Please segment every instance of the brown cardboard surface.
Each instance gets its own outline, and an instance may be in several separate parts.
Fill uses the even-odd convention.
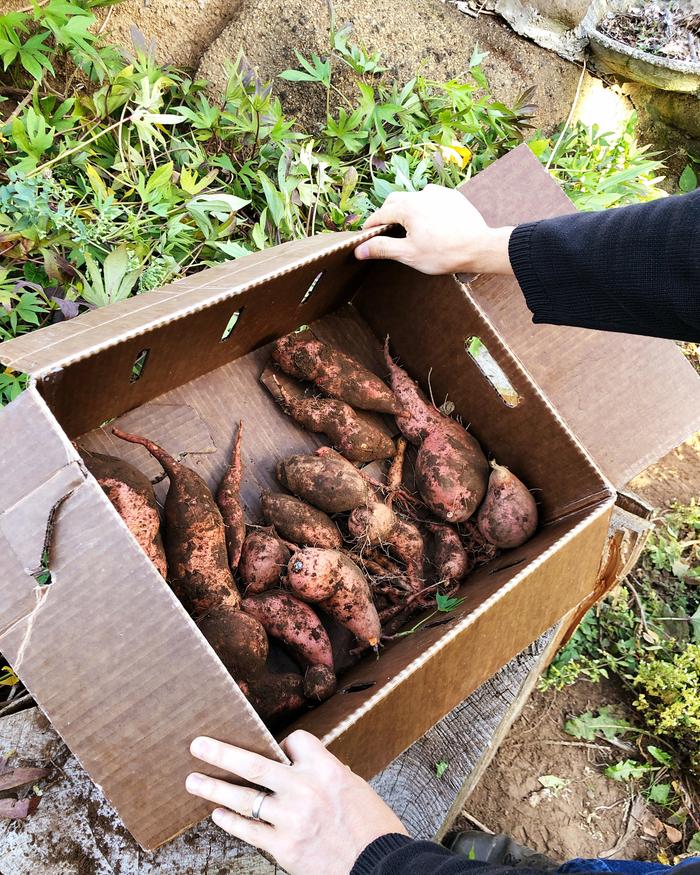
[[[532,316],[513,277],[483,275],[471,280],[470,289],[512,351],[517,355],[534,379],[607,476],[618,488],[700,428],[700,379],[674,342],[662,339],[532,323]],[[512,225],[572,212],[575,208],[555,181],[545,173],[529,148],[523,144],[460,188],[492,226]],[[526,193],[522,182],[527,179],[530,190]]]
[[[477,573],[462,590],[467,600],[447,623],[392,643],[379,661],[365,659],[341,680],[341,687],[370,673],[376,684],[364,693],[338,694],[301,720],[365,775],[381,767],[592,588],[614,496],[608,484],[511,352],[489,317],[453,277],[424,277],[396,264],[359,265],[351,249],[364,236],[326,235],[221,267],[161,290],[0,346],[0,361],[36,374],[38,387],[0,413],[0,459],[11,483],[0,499],[0,607],[11,622],[0,624],[0,649],[12,663],[22,649],[18,671],[44,710],[143,846],[151,849],[205,815],[208,808],[184,793],[183,778],[193,763],[186,749],[192,736],[205,733],[279,756],[279,751],[209,647],[136,544],[93,479],[81,470],[67,436],[84,446],[124,457],[153,476],[159,473],[143,449],[114,439],[105,420],[120,416],[133,430],[160,437],[214,487],[224,470],[239,419],[245,421],[243,494],[250,522],[257,521],[260,489],[277,487],[273,471],[279,458],[318,447],[321,437],[304,432],[282,413],[260,381],[272,339],[302,324],[356,356],[383,376],[380,342],[389,331],[394,355],[441,402],[446,394],[488,452],[509,465],[538,493],[544,525],[531,541]],[[39,602],[27,562],[39,553],[52,500],[78,476],[78,485],[61,508],[56,531],[53,582]],[[464,343],[470,335],[480,336],[522,399],[509,409],[466,353]],[[541,171],[526,167],[518,185],[534,211]],[[151,350],[140,380],[131,382],[131,364],[140,350]],[[227,341],[220,336],[233,310],[242,310],[239,323]],[[308,300],[301,300],[320,271],[324,274]],[[167,481],[156,485],[162,499]]]
[[[282,759],[282,754],[196,627],[136,543],[93,478],[87,475],[38,394],[30,389],[2,413],[0,459],[3,473],[16,466],[16,458],[6,451],[20,435],[36,435],[35,445],[24,449],[26,494],[16,503],[12,490],[0,492],[0,649],[96,783],[100,785],[134,836],[146,847],[154,847],[206,815],[211,807],[184,792],[184,778],[197,762],[189,755],[188,744],[197,733],[236,738],[248,748]],[[56,516],[51,563],[52,584],[37,589],[30,571],[43,550],[47,517],[57,497],[56,485],[68,496]]]

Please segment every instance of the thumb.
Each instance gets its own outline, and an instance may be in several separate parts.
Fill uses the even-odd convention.
[[[388,259],[401,261],[407,251],[407,244],[405,238],[396,238],[379,236],[366,241],[358,246],[355,250],[355,257],[360,260],[371,259]]]

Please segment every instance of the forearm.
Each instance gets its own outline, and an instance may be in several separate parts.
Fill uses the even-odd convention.
[[[594,213],[580,213],[518,226],[509,237],[509,258],[535,322],[608,330],[690,340],[700,340],[700,192],[649,203]]]

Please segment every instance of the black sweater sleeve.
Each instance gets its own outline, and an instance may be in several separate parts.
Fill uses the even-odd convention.
[[[513,875],[517,871],[510,867],[470,860],[463,856],[455,854],[441,845],[428,841],[419,841],[402,834],[388,834],[375,840],[363,851],[352,868],[350,875]],[[549,875],[543,870],[524,867],[519,867],[516,875]]]
[[[700,342],[700,191],[650,202],[593,213],[578,213],[516,226],[508,243],[510,261],[535,322],[616,331]]]

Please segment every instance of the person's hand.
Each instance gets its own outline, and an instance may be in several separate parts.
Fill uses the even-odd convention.
[[[271,791],[261,804],[258,821],[250,818],[259,790],[216,779],[196,773],[189,774],[186,783],[187,791],[220,805],[212,814],[212,820],[230,834],[272,855],[283,869],[293,875],[321,872],[325,875],[348,875],[361,852],[375,839],[388,833],[408,833],[395,814],[367,784],[334,756],[311,734],[300,730],[291,734],[282,746],[293,765],[285,765],[237,747],[205,737],[196,738],[191,744],[191,753],[198,758]]]
[[[378,236],[358,246],[354,252],[358,260],[375,258],[396,260],[427,274],[472,273],[513,274],[508,255],[508,243],[513,227],[490,228],[476,208],[458,191],[434,185],[429,185],[419,193],[392,193],[381,207],[365,222],[364,227],[369,228],[384,224],[401,224],[407,233],[404,238]]]

